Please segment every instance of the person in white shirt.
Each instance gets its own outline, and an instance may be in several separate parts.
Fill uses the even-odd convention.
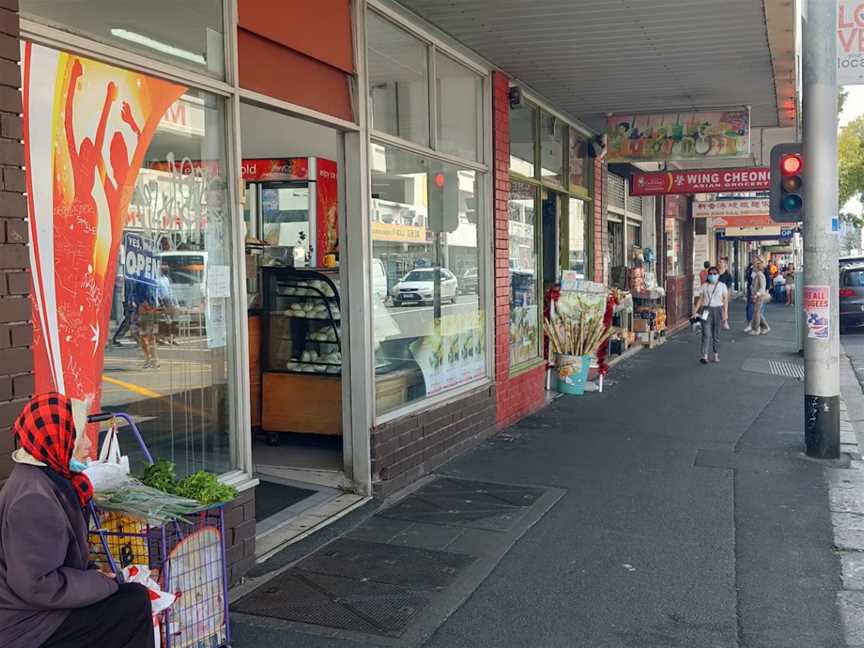
[[[693,317],[699,319],[702,325],[702,356],[700,360],[702,364],[708,364],[709,352],[713,353],[713,362],[719,362],[719,336],[721,327],[728,324],[728,308],[729,294],[727,286],[719,280],[719,271],[715,266],[708,269],[707,280],[702,287],[694,311]]]

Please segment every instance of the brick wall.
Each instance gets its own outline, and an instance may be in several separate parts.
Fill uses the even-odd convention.
[[[31,350],[32,336],[28,242],[29,238],[24,194],[25,188],[23,166],[21,78],[19,64],[19,41],[18,0],[0,0],[0,480],[6,477],[11,469],[12,437],[10,427],[33,391],[33,364]]]
[[[593,255],[593,280],[603,283],[603,255],[608,246],[608,230],[605,219],[606,201],[606,191],[608,184],[608,168],[605,162],[595,157],[593,173],[594,183],[593,190],[594,200],[593,204],[594,218],[594,225],[592,245]]]
[[[237,498],[225,506],[224,516],[226,549],[229,581],[232,586],[240,582],[242,576],[254,566],[255,542],[255,512],[254,489],[250,489],[239,494]]]
[[[508,426],[543,405],[545,401],[544,380],[545,368],[543,364],[512,377],[510,375],[509,352],[510,296],[509,255],[509,211],[508,204],[510,187],[509,170],[509,102],[508,98],[509,80],[505,74],[495,71],[493,80],[494,175],[495,299],[495,372],[497,392],[497,405],[496,422],[499,428]]]
[[[371,440],[371,458],[374,488],[377,495],[387,495],[417,480],[468,449],[475,446],[495,432],[495,386],[490,386],[469,394],[457,400],[385,423],[372,429]]]

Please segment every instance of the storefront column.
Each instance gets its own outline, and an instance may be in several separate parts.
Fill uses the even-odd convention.
[[[33,362],[30,347],[33,337],[30,299],[30,270],[27,212],[24,195],[25,187],[22,121],[21,81],[17,55],[19,29],[17,1],[1,0],[0,5],[0,37],[10,44],[3,50],[17,54],[0,56],[0,482],[7,477],[12,467],[10,456],[13,449],[13,437],[8,430],[33,392]]]
[[[606,191],[608,182],[608,167],[602,159],[594,158],[594,200],[593,204],[594,210],[594,221],[592,241],[593,267],[593,280],[600,283],[605,283],[607,279],[604,275],[604,256],[608,248],[608,230],[604,219],[607,197]]]

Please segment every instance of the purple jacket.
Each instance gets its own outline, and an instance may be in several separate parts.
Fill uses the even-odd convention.
[[[117,591],[117,583],[88,567],[89,550],[86,524],[73,488],[64,489],[62,478],[52,479],[45,469],[34,466],[17,464],[0,492],[0,646],[7,648],[33,648],[42,644],[57,630],[73,608],[85,607],[105,599]]]

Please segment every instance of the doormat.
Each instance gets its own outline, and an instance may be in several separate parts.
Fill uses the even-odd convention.
[[[256,522],[260,522],[277,513],[317,493],[317,491],[286,485],[274,482],[261,480],[255,491],[255,516]]]
[[[231,607],[237,621],[243,623],[243,617],[265,617],[284,630],[358,640],[375,636],[388,639],[394,645],[414,645],[432,633],[477,588],[518,539],[563,496],[564,490],[554,488],[492,483],[441,477],[365,521],[345,536],[330,543],[262,585]]]

